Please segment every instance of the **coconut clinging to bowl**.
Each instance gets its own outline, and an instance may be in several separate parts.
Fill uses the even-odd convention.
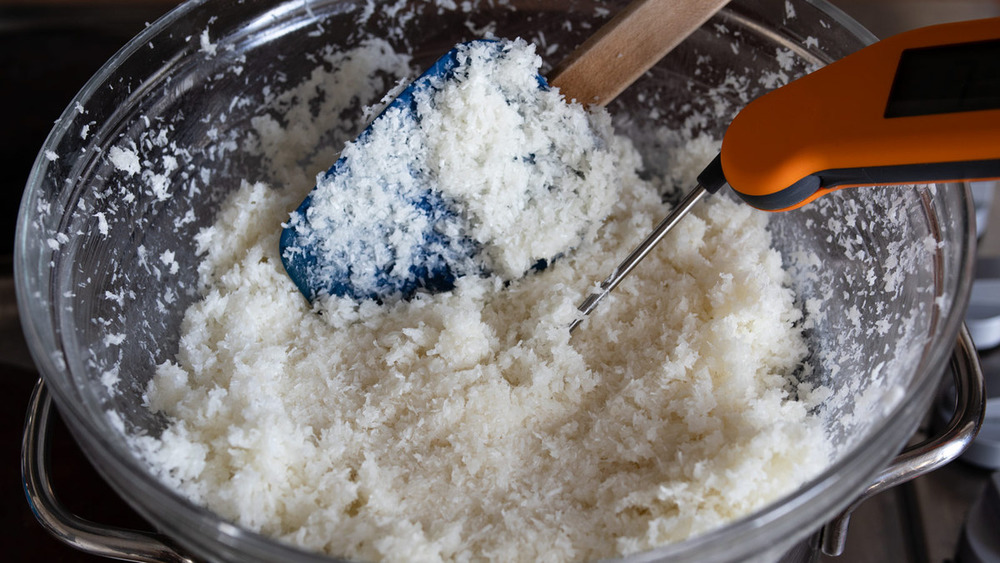
[[[360,114],[353,92],[361,103],[375,103],[397,78],[411,75],[409,49],[365,39],[353,30],[407,40],[416,68],[425,68],[440,39],[412,31],[433,28],[448,33],[447,45],[466,39],[468,28],[519,35],[517,23],[528,19],[537,33],[528,34],[546,59],[560,54],[588,33],[587,24],[601,20],[601,8],[558,6],[555,13],[481,3],[472,12],[410,2],[399,13],[350,11],[348,2],[289,3],[272,8],[253,3],[186,5],[180,13],[192,23],[193,52],[173,28],[158,23],[94,80],[44,148],[60,159],[42,160],[34,177],[20,226],[20,296],[29,335],[48,335],[47,321],[58,321],[61,330],[32,347],[60,408],[82,423],[75,427],[83,445],[121,492],[172,538],[207,558],[246,560],[255,554],[296,561],[304,554],[268,537],[244,533],[266,522],[262,517],[233,526],[224,498],[239,499],[246,495],[221,491],[212,511],[198,509],[166,482],[197,490],[198,455],[214,463],[231,451],[246,460],[249,440],[286,428],[274,411],[256,410],[278,402],[267,379],[245,379],[249,371],[238,361],[238,376],[220,386],[204,371],[239,347],[240,336],[285,334],[288,325],[301,322],[306,341],[324,333],[317,321],[340,319],[343,327],[363,324],[369,313],[361,303],[338,300],[336,313],[311,316],[306,322],[296,308],[305,301],[289,284],[275,293],[259,292],[263,305],[287,305],[293,315],[254,315],[238,298],[228,307],[180,313],[200,301],[219,303],[243,281],[281,274],[276,252],[242,252],[261,234],[261,223],[279,224],[362,124],[349,119]],[[820,524],[842,497],[851,495],[907,435],[939,373],[941,345],[951,346],[955,317],[950,302],[963,302],[955,277],[962,194],[951,190],[868,192],[850,198],[833,198],[797,213],[768,217],[771,244],[787,267],[785,279],[808,314],[801,323],[810,352],[804,369],[794,372],[798,399],[826,429],[838,460],[849,471],[823,470],[817,482],[779,496],[746,518],[658,551],[696,558],[724,549],[736,561],[761,551],[786,548]],[[667,60],[624,98],[611,114],[642,155],[642,180],[650,183],[658,214],[667,209],[657,200],[692,181],[688,169],[699,169],[719,145],[700,131],[722,137],[716,125],[766,87],[760,75],[795,76],[828,56],[837,58],[860,46],[836,15],[803,1],[773,3],[777,11],[757,12],[755,2],[741,2]],[[586,331],[571,346],[584,351],[588,336],[591,349],[635,344],[625,338],[633,326],[655,341],[650,320],[697,304],[675,298],[654,307],[616,316],[613,302],[597,318],[618,321]],[[398,353],[435,351],[427,359],[460,358],[470,363],[485,347],[456,348],[439,338],[432,347],[392,328],[367,340],[397,353],[379,356],[404,365]],[[152,413],[144,397],[156,364],[186,365],[172,374],[183,399]],[[300,387],[303,419],[342,399],[317,380],[306,379]],[[223,406],[234,427],[223,434],[188,432],[184,416],[210,415]],[[682,342],[667,332],[663,342],[641,341],[641,356],[675,349],[669,359],[685,363]],[[257,349],[260,357],[298,361],[306,356],[288,341]],[[346,553],[344,533],[319,547],[320,539],[309,531],[294,534],[293,543],[311,540],[310,549]],[[141,170],[119,170],[106,157],[111,146],[134,154]],[[643,232],[648,226],[614,214],[607,235]],[[612,514],[642,516],[637,494],[624,503],[594,507]],[[579,268],[577,283],[600,278],[612,264],[597,263]],[[291,451],[331,432],[316,426],[288,444]],[[531,377],[545,377],[545,359],[535,362],[527,351],[513,362],[540,368]],[[520,340],[540,327],[507,327],[495,333]],[[107,108],[102,93],[133,94],[132,101]],[[435,440],[420,454],[423,465],[448,443]],[[263,483],[249,478],[266,465],[252,464],[240,472],[240,483]],[[160,464],[170,450],[160,439],[180,445],[175,455],[195,454]],[[796,30],[802,35],[761,37],[756,30]],[[553,302],[533,302],[538,315],[572,309],[544,306]],[[261,495],[262,505],[309,507]],[[512,371],[506,384],[523,395],[525,385]],[[345,514],[361,513],[365,494],[357,495]],[[269,184],[240,189],[240,178],[263,179]],[[152,54],[172,63],[146,72]],[[211,37],[212,54],[197,49],[199,37]],[[528,305],[512,300],[500,309],[511,314]],[[706,222],[706,237],[723,224],[717,216]],[[365,361],[339,374],[364,376]],[[682,257],[696,265],[705,245]],[[363,409],[342,418],[366,424]],[[620,418],[600,427],[628,431]],[[577,302],[586,286],[558,302]],[[476,327],[450,316],[450,327]],[[625,245],[603,250],[609,260]],[[239,418],[267,419],[267,424],[244,423]],[[334,355],[353,354],[356,341]],[[681,287],[683,294],[698,294],[700,287]],[[707,220],[713,201],[696,217]],[[634,219],[655,222],[653,211]],[[210,440],[175,441],[197,434]],[[274,383],[295,378],[280,371]],[[863,322],[876,309],[879,323]],[[583,417],[601,403],[587,402]],[[397,403],[397,413],[418,401]],[[614,300],[629,296],[629,283]],[[354,464],[358,480],[369,478]]]

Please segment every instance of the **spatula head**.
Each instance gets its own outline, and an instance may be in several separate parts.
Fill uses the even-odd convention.
[[[344,151],[331,169],[318,177],[315,188],[288,220],[281,237],[281,256],[288,274],[308,299],[336,296],[385,302],[409,298],[419,292],[441,292],[452,288],[460,277],[489,275],[506,284],[542,267],[593,235],[614,204],[619,172],[615,166],[617,152],[609,114],[587,112],[580,104],[570,104],[537,73],[542,60],[524,40],[507,41],[475,41],[457,46],[404,90]]]
[[[419,118],[416,108],[418,95],[432,93],[451,77],[459,63],[460,47],[447,53],[399,94],[347,148],[335,164],[317,179],[317,186],[291,215],[280,236],[280,252],[285,269],[300,291],[311,301],[323,295],[380,300],[397,297],[408,298],[419,290],[437,292],[452,289],[457,277],[480,273],[482,267],[476,264],[477,243],[464,234],[456,207],[429,186],[424,173],[408,161],[412,148],[405,134],[393,134]],[[315,197],[334,198],[322,207],[315,205]]]

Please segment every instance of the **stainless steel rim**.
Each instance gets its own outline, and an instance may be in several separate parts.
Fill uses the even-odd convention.
[[[981,427],[985,412],[984,378],[979,358],[967,327],[963,324],[950,363],[950,367],[955,385],[956,404],[954,414],[941,433],[906,449],[881,471],[856,499],[841,513],[823,527],[821,542],[822,551],[827,555],[838,556],[842,554],[846,545],[847,533],[851,513],[862,503],[878,493],[931,472],[958,458],[971,444]]]
[[[161,562],[194,563],[193,559],[180,554],[171,544],[170,540],[158,534],[126,529],[90,522],[66,510],[56,497],[49,476],[49,439],[51,432],[49,424],[52,408],[52,401],[43,380],[39,379],[32,394],[26,419],[21,458],[23,484],[28,503],[37,519],[49,533],[61,541],[83,552],[99,556],[137,562]]]

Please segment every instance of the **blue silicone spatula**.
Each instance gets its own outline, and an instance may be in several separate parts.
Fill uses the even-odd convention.
[[[388,217],[365,217],[365,202],[344,201],[344,213],[364,224],[364,228],[342,230],[332,236],[313,211],[315,188],[291,215],[280,236],[281,257],[287,273],[305,297],[311,301],[324,296],[341,296],[382,301],[398,297],[408,298],[418,291],[439,292],[453,288],[456,278],[477,272],[472,259],[479,250],[475,242],[442,226],[454,221],[458,212],[435,191],[404,173],[402,181],[380,187],[379,198],[389,194]],[[565,98],[587,106],[607,104],[728,2],[728,0],[634,0],[551,72],[548,82],[539,75],[540,88],[557,87]],[[451,77],[460,61],[458,47],[442,56],[435,64],[403,90],[358,137],[353,148],[363,151],[373,131],[387,115],[415,115],[415,94]],[[400,224],[419,243],[404,250],[394,247],[393,232],[399,231]],[[327,180],[352,172],[343,155],[325,174]],[[406,166],[406,162],[392,162],[391,166]],[[396,223],[385,229],[387,221]]]

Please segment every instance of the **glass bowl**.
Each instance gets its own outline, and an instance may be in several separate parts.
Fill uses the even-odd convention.
[[[201,558],[220,561],[325,560],[230,524],[180,497],[156,479],[128,445],[125,434],[158,434],[166,422],[143,405],[143,394],[155,368],[177,352],[179,327],[185,308],[198,298],[195,233],[211,224],[223,198],[247,178],[308,185],[358,130],[333,130],[313,147],[304,143],[298,170],[274,167],[254,126],[261,118],[287,119],[279,92],[308,78],[325,55],[356,46],[369,35],[412,53],[414,66],[423,67],[456,43],[490,32],[501,37],[523,36],[541,46],[545,61],[558,61],[625,3],[612,1],[513,0],[509,2],[406,2],[382,4],[350,0],[230,1],[200,0],[187,2],[147,28],[109,61],[85,86],[58,121],[36,160],[20,209],[15,254],[17,294],[27,340],[42,375],[70,429],[93,464],[121,496],[175,543]],[[931,399],[958,335],[969,292],[972,242],[971,202],[966,187],[950,185],[840,191],[800,210],[773,216],[771,230],[810,323],[807,333],[812,352],[802,376],[833,391],[824,416],[836,444],[836,458],[828,470],[784,498],[743,519],[697,537],[631,559],[745,560],[780,556],[846,506],[912,434]],[[667,165],[657,156],[671,140],[656,136],[658,126],[684,127],[721,137],[729,120],[746,102],[796,76],[857,50],[875,38],[843,14],[821,0],[735,0],[609,106],[619,128],[634,138],[652,170]],[[718,119],[699,119],[710,108]],[[141,157],[146,172],[133,172]]]

